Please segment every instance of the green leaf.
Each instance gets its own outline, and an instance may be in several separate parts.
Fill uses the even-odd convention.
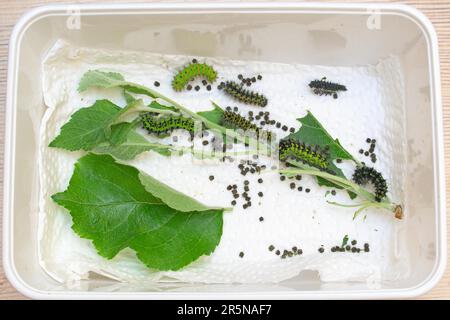
[[[145,113],[150,112],[161,114],[177,114],[175,107],[165,106],[160,104],[154,101],[149,105],[145,105],[142,99],[135,99],[128,104],[117,113],[111,124],[112,125],[120,123],[127,119],[128,119],[132,116],[136,116],[137,117],[133,121],[136,123],[140,123],[140,118],[138,117],[141,113]],[[110,127],[108,127],[106,131],[110,131]]]
[[[142,121],[138,115],[143,112],[169,113],[173,113],[173,107],[169,107],[161,105],[156,102],[152,102],[149,106],[145,106],[142,99],[134,99],[117,113],[109,125],[105,127],[106,134],[112,146],[116,146],[119,145],[127,140],[128,135],[132,129],[133,129]],[[137,116],[134,120],[130,122],[122,122],[125,118],[129,118],[131,116]],[[115,127],[115,130],[112,128]]]
[[[164,110],[169,110],[174,112],[178,112],[178,109],[172,106],[168,106],[164,105],[161,104],[156,101],[152,101],[149,106],[149,107],[153,109]]]
[[[162,270],[178,270],[196,260],[201,256],[211,254],[219,244],[222,233],[223,219],[223,209],[210,209],[206,206],[196,205],[201,211],[182,211],[172,208],[156,195],[148,191],[157,188],[165,188],[157,194],[162,194],[166,200],[172,196],[171,205],[181,206],[180,200],[188,198],[161,184],[153,185],[156,180],[146,179],[146,188],[141,183],[139,171],[133,167],[117,163],[111,156],[88,154],[78,160],[67,190],[52,196],[54,201],[68,210],[72,216],[73,224],[72,228],[81,237],[91,240],[101,256],[111,259],[124,249],[128,247],[136,251],[137,256],[147,267]]]
[[[135,129],[137,123],[133,121],[134,122],[124,122],[112,125],[110,129],[109,143],[113,146],[117,146],[127,141],[129,135],[131,130]]]
[[[310,111],[307,111],[307,115],[305,117],[297,119],[301,124],[301,126],[299,130],[287,136],[285,139],[292,139],[314,145],[318,145],[323,148],[328,145],[329,147],[330,158],[334,160],[340,158],[340,159],[355,160],[349,152],[343,148],[338,139],[333,139],[331,136],[320,123],[312,114]]]
[[[53,147],[60,148],[72,151],[78,150],[93,151],[96,153],[112,155],[118,159],[125,160],[131,160],[141,153],[152,150],[166,156],[171,156],[171,151],[170,146],[166,146],[150,142],[137,132],[133,130],[139,120],[128,122],[124,122],[113,124],[125,111],[130,111],[134,108],[139,108],[139,100],[136,100],[125,108],[121,108],[107,100],[97,100],[92,106],[78,110],[72,115],[70,120],[61,129],[60,133],[48,146]]]
[[[154,195],[156,197],[160,199],[171,208],[184,212],[195,211],[204,211],[212,209],[222,209],[215,207],[208,207],[202,204],[196,200],[177,191],[171,188],[165,184],[144,173],[140,172],[139,177],[141,182],[147,191]]]
[[[69,121],[61,127],[60,134],[48,145],[51,147],[60,148],[72,151],[79,150],[90,150],[98,144],[107,140],[105,128],[115,119],[117,113],[122,109],[108,100],[98,100],[91,106],[77,110],[71,117]]]
[[[126,102],[127,104],[128,105],[134,102],[135,101],[137,100],[125,90],[123,90],[123,94]]]
[[[123,76],[119,73],[111,72],[106,72],[98,70],[90,70],[85,73],[79,83],[78,91],[82,92],[92,87],[109,88],[120,87],[130,92],[140,94],[144,94],[154,98],[156,97],[155,93],[150,89],[140,85],[133,83],[125,81]]]
[[[129,160],[134,159],[138,155],[144,152],[150,151],[154,151],[164,156],[171,156],[171,147],[155,143],[152,143],[144,137],[135,131],[131,130],[128,134],[126,141],[119,144],[113,145],[109,142],[102,143],[98,145],[92,149],[93,152],[101,154],[109,154],[120,160]],[[121,129],[116,127],[112,129],[120,130]],[[111,135],[114,135],[113,131]]]
[[[91,87],[98,87],[109,88],[120,85],[124,80],[123,76],[119,73],[113,72],[103,72],[96,70],[90,70],[84,74],[82,78],[79,83],[78,89],[79,93],[84,91]]]
[[[221,125],[222,119],[223,113],[224,115],[224,110],[219,107],[218,105],[214,104],[214,109],[212,110],[207,111],[197,112],[197,114],[216,124]]]
[[[301,123],[300,129],[283,139],[291,139],[311,145],[317,145],[323,148],[327,146],[329,147],[329,164],[328,169],[332,171],[336,175],[343,178],[346,178],[341,169],[340,169],[332,162],[337,159],[355,160],[351,154],[341,145],[338,139],[333,139],[331,136],[309,110],[305,117],[296,119]],[[321,177],[317,177],[318,186],[325,186],[338,189],[342,189],[343,188]],[[350,198],[355,198],[356,194],[349,192]]]
[[[143,100],[141,99],[134,99],[128,104],[117,112],[115,116],[111,121],[106,127],[105,129],[108,137],[111,133],[111,128],[113,125],[121,123],[131,116],[135,116],[133,121],[136,125],[140,120],[137,116],[142,112],[147,112],[151,110],[148,106],[144,105]]]
[[[126,141],[129,133],[133,129],[139,124],[141,120],[138,115],[133,121],[129,122],[122,122],[122,118],[123,119],[131,115],[136,115],[140,112],[145,111],[147,108],[143,103],[142,99],[134,99],[128,104],[123,108],[120,109],[111,120],[110,123],[105,126],[105,132],[109,142],[112,146],[116,146]]]

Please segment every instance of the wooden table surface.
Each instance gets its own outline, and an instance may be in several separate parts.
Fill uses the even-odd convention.
[[[449,153],[450,149],[450,0],[420,0],[418,1],[396,1],[414,6],[422,11],[431,21],[436,29],[439,40],[442,85],[446,159],[447,203],[448,208],[450,200],[450,157]],[[42,0],[0,0],[0,133],[0,180],[1,193],[2,193],[3,179],[3,156],[4,140],[5,102],[8,44],[11,31],[15,23],[22,14],[31,8],[51,3],[64,3],[71,2],[76,3],[103,2],[121,2],[119,1],[92,1],[88,0],[80,1]],[[431,292],[419,298],[428,299],[450,299],[450,268],[447,266],[447,270],[440,282]],[[2,263],[0,263],[0,299],[24,299],[24,297],[13,288],[5,277]],[[448,231],[450,229],[450,214],[447,218]],[[153,0],[135,0],[132,2],[150,2]],[[379,2],[391,2],[393,1],[380,0]],[[1,218],[0,220],[0,234],[1,232]]]

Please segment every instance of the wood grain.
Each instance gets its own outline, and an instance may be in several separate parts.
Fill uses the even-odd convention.
[[[422,0],[420,1],[402,1],[400,2],[414,6],[422,11],[432,22],[437,32],[439,40],[442,84],[444,125],[445,137],[447,196],[447,207],[449,206],[450,200],[450,157],[449,153],[450,149],[450,0],[442,1],[437,0],[433,1]],[[0,0],[0,132],[0,170],[2,174],[0,176],[0,190],[3,195],[3,154],[4,134],[6,77],[7,71],[7,58],[8,44],[11,31],[18,18],[25,12],[31,8],[51,3],[63,3],[68,1],[60,0],[39,1],[37,0]],[[421,297],[421,299],[450,299],[450,268],[447,268],[445,275],[437,286],[427,294]],[[0,262],[0,299],[24,299],[24,297],[13,288],[5,277],[2,264]],[[79,3],[102,2],[121,2],[119,1],[95,1],[85,0],[83,1],[72,1]],[[151,0],[135,0],[132,2],[151,2]],[[450,215],[447,219],[448,230],[450,230]],[[375,2],[393,2],[385,0],[374,1]],[[362,2],[360,1],[346,1],[349,2]]]

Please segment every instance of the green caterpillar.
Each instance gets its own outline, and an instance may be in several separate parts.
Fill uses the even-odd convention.
[[[263,107],[267,105],[268,101],[266,97],[261,94],[248,90],[244,89],[243,86],[233,81],[229,81],[220,83],[219,89],[223,89],[226,93],[232,96],[237,100],[244,103],[248,104],[257,105]]]
[[[274,138],[272,132],[263,129],[259,127],[252,123],[248,120],[237,113],[230,111],[224,111],[221,121],[224,126],[235,129],[241,129],[245,131],[249,130],[255,132],[257,137],[261,139],[270,141]]]
[[[279,159],[283,161],[290,159],[302,162],[309,165],[317,168],[326,172],[329,164],[327,159],[328,155],[326,150],[322,150],[317,146],[309,146],[291,139],[281,140],[279,146]]]
[[[180,116],[170,116],[158,117],[151,113],[146,113],[141,116],[144,130],[145,129],[150,133],[162,137],[169,135],[170,132],[176,129],[183,129],[189,132],[193,137],[195,128],[195,123],[193,119]]]
[[[211,83],[215,81],[217,77],[217,72],[213,68],[213,67],[205,63],[200,63],[195,59],[190,63],[186,66],[180,71],[176,74],[172,82],[172,86],[175,91],[179,91],[183,90],[187,83],[191,80],[197,77],[203,77],[207,79]]]

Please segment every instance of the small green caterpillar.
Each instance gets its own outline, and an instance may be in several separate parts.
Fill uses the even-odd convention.
[[[352,177],[355,182],[359,185],[364,185],[369,182],[373,184],[375,191],[375,200],[379,202],[386,196],[388,190],[387,183],[381,173],[377,171],[373,168],[365,166],[358,166],[354,172]]]
[[[298,142],[292,139],[285,140],[281,140],[279,146],[279,159],[283,161],[289,159],[300,161],[304,163],[325,171],[327,170],[329,164],[327,159],[328,155],[326,151],[321,149],[319,146],[309,146],[303,143]]]
[[[273,139],[273,133],[269,131],[264,130],[252,123],[248,120],[237,113],[230,111],[224,111],[222,118],[222,124],[230,128],[237,129],[241,129],[245,131],[255,131],[257,138],[270,141]]]
[[[186,66],[180,71],[176,74],[172,82],[172,86],[175,91],[179,91],[183,90],[187,83],[191,80],[197,77],[203,77],[207,79],[211,83],[215,81],[217,77],[217,72],[213,68],[213,67],[205,63],[200,63],[195,59],[190,63]]]
[[[232,96],[237,100],[244,103],[248,104],[257,105],[263,107],[267,105],[268,101],[266,97],[259,93],[244,89],[243,86],[233,81],[228,81],[226,82],[222,82],[219,87],[220,89],[223,88],[226,93]]]
[[[158,117],[151,113],[146,113],[141,116],[143,128],[147,130],[150,134],[155,134],[160,137],[166,136],[172,131],[176,129],[183,129],[189,132],[193,137],[195,127],[195,123],[193,119],[180,116],[170,116]]]

